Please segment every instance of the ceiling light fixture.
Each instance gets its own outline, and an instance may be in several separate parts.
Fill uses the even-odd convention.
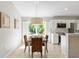
[[[43,19],[42,18],[38,16],[38,13],[39,1],[35,1],[34,6],[35,4],[35,17],[32,18],[32,24],[43,24]]]
[[[65,11],[68,11],[68,8],[64,8]]]
[[[38,17],[38,9],[39,1],[35,1],[35,17]]]

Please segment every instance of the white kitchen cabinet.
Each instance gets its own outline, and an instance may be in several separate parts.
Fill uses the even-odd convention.
[[[58,44],[58,40],[59,38],[57,33],[54,33],[53,36],[53,44]]]
[[[68,43],[67,36],[65,35],[61,35],[61,50],[65,57],[68,57],[68,52],[67,54],[68,50]]]
[[[53,33],[51,33],[51,43],[53,43]]]
[[[77,26],[77,30],[79,30],[79,20],[76,20]]]

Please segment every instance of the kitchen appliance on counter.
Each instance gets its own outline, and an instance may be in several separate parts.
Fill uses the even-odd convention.
[[[76,30],[76,24],[74,23],[70,23],[70,28],[68,28],[68,33],[74,33]]]
[[[66,23],[57,23],[57,28],[66,28]]]
[[[74,33],[74,29],[68,28],[68,33]]]

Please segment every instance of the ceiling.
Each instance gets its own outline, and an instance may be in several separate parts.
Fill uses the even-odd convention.
[[[12,2],[15,6],[23,18],[24,17],[47,17],[60,16],[79,16],[79,1],[15,1],[13,2]]]

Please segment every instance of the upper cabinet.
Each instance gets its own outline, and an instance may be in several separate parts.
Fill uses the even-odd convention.
[[[76,21],[77,25],[77,29],[79,33],[79,20]]]

